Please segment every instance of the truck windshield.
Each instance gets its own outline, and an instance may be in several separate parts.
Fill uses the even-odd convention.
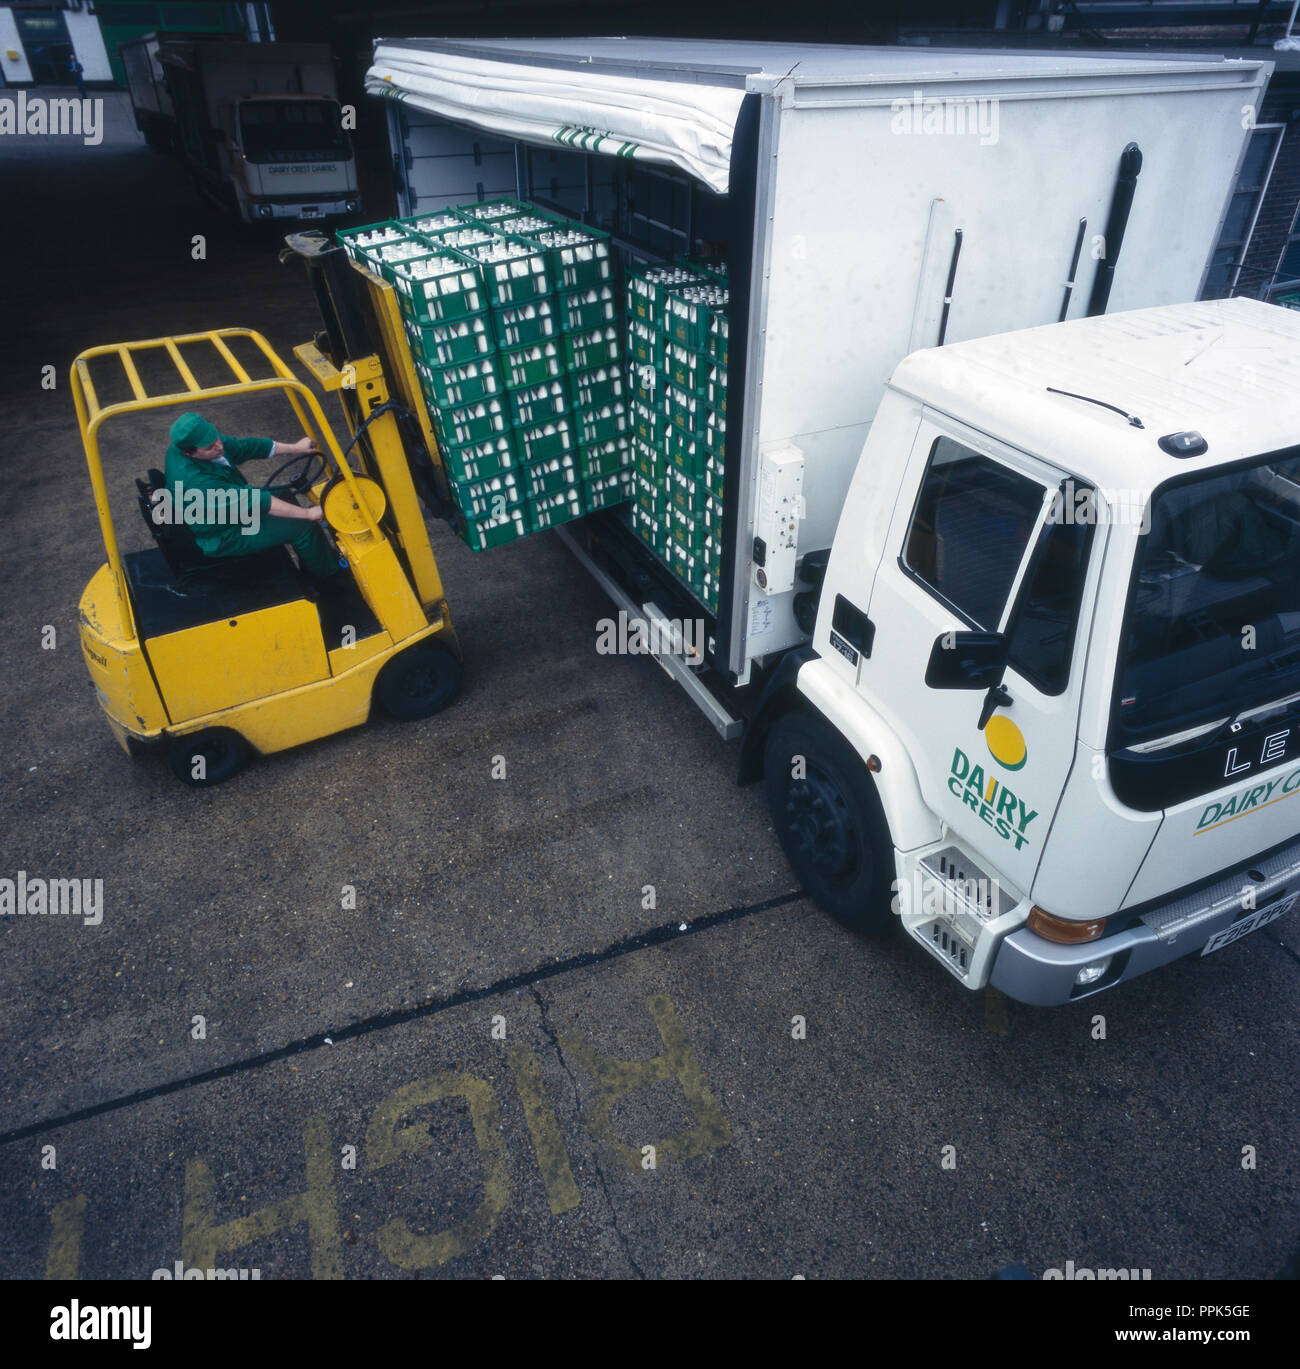
[[[1300,693],[1300,446],[1223,471],[1174,482],[1155,491],[1149,530],[1141,540],[1116,689],[1117,739],[1123,747],[1215,726],[1261,706]]]
[[[331,101],[291,100],[258,100],[243,104],[240,111],[243,152],[252,163],[324,161],[346,156],[348,149],[346,137],[342,129],[339,106]]]

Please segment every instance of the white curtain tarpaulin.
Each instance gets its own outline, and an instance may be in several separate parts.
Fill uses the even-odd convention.
[[[557,142],[574,148],[675,165],[719,193],[727,193],[732,137],[744,90],[725,87],[480,59],[382,41],[364,81],[368,94],[401,100],[427,112],[507,138],[537,143]]]

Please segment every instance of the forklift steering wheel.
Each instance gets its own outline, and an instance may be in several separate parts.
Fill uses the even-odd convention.
[[[270,489],[282,483],[287,484],[294,493],[303,493],[319,480],[327,470],[325,458],[320,451],[310,451],[296,454],[274,471],[264,482],[262,488]],[[284,483],[279,478],[283,472],[306,462],[305,470]],[[313,469],[311,462],[320,462],[319,470]]]

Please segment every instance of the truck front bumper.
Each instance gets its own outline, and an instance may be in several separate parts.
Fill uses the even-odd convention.
[[[360,201],[355,194],[346,198],[313,200],[304,202],[289,202],[265,200],[250,200],[245,208],[250,222],[267,222],[284,219],[291,219],[297,221],[322,219],[340,216],[357,211]]]
[[[1199,891],[1144,908],[1138,920],[1119,931],[1085,944],[1063,945],[1051,942],[1024,927],[1004,937],[997,951],[988,983],[1013,999],[1030,1005],[1055,1006],[1090,996],[1179,959],[1202,954],[1214,939],[1239,923],[1244,936],[1289,911],[1300,891],[1300,842],[1294,842],[1267,857],[1251,862],[1248,871],[1235,870]],[[1095,976],[1080,984],[1079,975],[1090,970]],[[1223,946],[1236,939],[1224,937]]]

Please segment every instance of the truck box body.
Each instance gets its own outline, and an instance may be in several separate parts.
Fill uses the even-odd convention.
[[[174,39],[162,41],[158,54],[175,114],[178,146],[207,191],[233,205],[245,221],[276,218],[320,218],[356,209],[356,167],[350,142],[341,125],[333,61],[327,45],[299,43],[247,43],[222,39]]]
[[[794,618],[798,563],[830,546],[884,383],[901,358],[919,348],[1083,316],[1106,263],[1115,266],[1108,312],[1184,301],[1198,294],[1269,69],[1262,63],[1124,56],[1114,58],[635,39],[482,40],[378,40],[366,89],[391,98],[390,122],[405,214],[505,193],[535,200],[615,232],[633,265],[685,256],[708,244],[725,244],[730,258],[730,350],[722,591],[717,618],[709,621],[710,662],[736,685],[808,637]],[[1140,149],[1141,167],[1122,243],[1104,242],[1123,152],[1131,143]],[[779,517],[784,495],[801,513],[792,537]]]
[[[159,58],[160,39],[158,34],[149,34],[121,45],[119,51],[137,127],[152,147],[162,150],[170,149],[175,116]]]

